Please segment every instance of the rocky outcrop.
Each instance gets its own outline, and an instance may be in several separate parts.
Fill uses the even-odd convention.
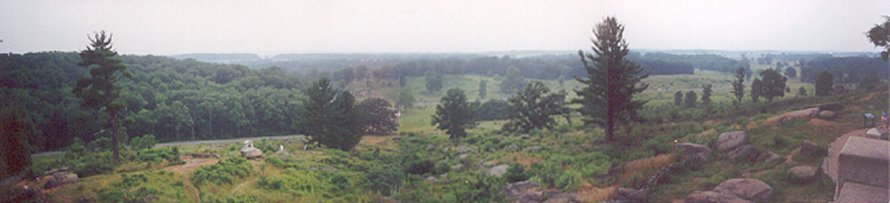
[[[761,181],[756,179],[744,178],[736,178],[724,181],[714,188],[714,191],[717,192],[727,194],[731,194],[744,199],[760,202],[764,202],[770,198],[771,198],[774,192],[773,188],[767,184]]]
[[[58,170],[53,172],[50,178],[46,184],[45,183],[44,188],[48,189],[51,188],[61,185],[78,181],[79,179],[77,174],[71,172],[66,169],[62,170]]]
[[[837,113],[833,111],[823,110],[824,111],[820,111],[817,117],[821,119],[831,120],[832,119],[836,118],[837,114]]]
[[[518,182],[512,183],[506,186],[503,191],[506,197],[509,202],[534,203],[559,203],[578,202],[577,196],[573,193],[564,193],[558,190],[552,189],[541,189],[541,187],[538,183],[531,181],[522,181]]]
[[[500,165],[499,165],[492,167],[487,171],[488,175],[499,177],[503,176],[507,171],[510,165],[502,164]]]
[[[685,203],[750,203],[751,201],[743,199],[733,195],[715,192],[713,191],[698,191],[700,192],[695,192],[687,196],[684,200]]]
[[[758,161],[757,160],[761,153],[755,146],[748,144],[737,147],[728,153],[728,155],[731,159],[736,160],[744,160],[752,162]]]
[[[680,151],[682,155],[681,159],[685,161],[698,161],[700,162],[707,161],[709,156],[711,152],[710,148],[704,145],[695,144],[691,143],[681,143],[675,145],[678,151]]]
[[[715,144],[716,148],[720,151],[729,151],[734,149],[737,147],[744,145],[749,144],[748,135],[743,131],[734,131],[732,132],[728,132],[721,134]]]
[[[801,142],[800,156],[801,155],[809,157],[818,157],[825,156],[827,152],[827,150],[808,140],[805,140]]]
[[[817,172],[817,168],[812,166],[808,166],[804,165],[805,166],[798,166],[791,168],[788,172],[790,181],[796,183],[804,184],[812,182],[816,178]]]
[[[773,188],[767,184],[757,179],[739,178],[735,178],[724,181],[710,191],[700,191],[694,192],[686,197],[684,201],[688,203],[703,203],[746,202],[766,202],[771,198],[774,192]]]
[[[783,161],[781,156],[774,152],[770,151],[766,152],[761,152],[756,161],[759,162],[763,162],[777,164],[782,162]]]
[[[842,104],[835,102],[834,103],[830,103],[820,104],[815,107],[821,111],[839,111],[843,110],[844,106]]]
[[[618,188],[616,192],[614,197],[610,200],[617,202],[646,202],[645,196],[645,192],[638,190],[630,188]]]

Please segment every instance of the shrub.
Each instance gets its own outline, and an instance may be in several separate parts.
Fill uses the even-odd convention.
[[[103,201],[108,202],[145,202],[144,198],[150,196],[154,196],[158,194],[157,190],[145,187],[145,185],[148,181],[148,178],[143,174],[127,175],[129,174],[121,174],[121,181],[113,184],[102,192],[100,196]]]
[[[446,190],[447,192],[444,196],[444,202],[500,202],[504,198],[501,190],[504,184],[504,179],[484,174],[474,174],[457,178],[457,184],[450,185]]]
[[[379,165],[371,168],[362,180],[361,185],[368,190],[377,193],[384,195],[389,196],[393,194],[398,191],[401,186],[405,174],[400,171],[397,167],[390,165],[383,164],[385,165]]]
[[[511,164],[508,169],[505,175],[506,180],[509,182],[517,182],[526,180],[529,178],[529,174],[526,173],[524,168],[522,165],[518,164]]]
[[[224,184],[222,183],[231,184],[235,178],[242,178],[247,176],[251,170],[251,166],[244,158],[225,159],[216,164],[198,169],[194,174],[191,181],[196,185],[200,185],[206,181],[212,182],[216,184]]]
[[[150,149],[146,150],[138,151],[135,158],[137,161],[148,162],[160,162],[165,160],[171,163],[179,161],[179,157],[178,148],[174,148],[166,147],[167,148],[154,149]]]
[[[271,190],[278,190],[297,195],[297,196],[318,195],[328,192],[335,187],[314,171],[289,169],[285,169],[280,177],[260,177],[257,183],[258,187]]]
[[[582,180],[582,176],[580,172],[573,170],[567,170],[557,176],[555,182],[555,184],[553,185],[566,191],[572,191],[577,188],[581,184]]]
[[[145,134],[145,135],[132,138],[130,141],[130,145],[133,149],[139,151],[137,150],[149,149],[153,147],[153,146],[157,144],[157,140],[156,140],[154,135],[150,134]]]

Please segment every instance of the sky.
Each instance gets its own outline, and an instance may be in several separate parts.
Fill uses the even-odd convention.
[[[267,55],[284,53],[449,52],[476,52],[522,50],[589,50],[593,26],[607,16],[614,16],[626,26],[625,37],[632,49],[788,50],[801,51],[880,51],[867,41],[863,33],[890,13],[890,1],[884,0],[669,0],[638,1],[634,0],[491,0],[481,1],[459,0],[378,0],[368,1],[330,0],[324,1],[289,0],[0,0],[0,52],[80,51],[89,43],[87,36],[101,29],[114,34],[114,49],[124,54],[253,53]]]

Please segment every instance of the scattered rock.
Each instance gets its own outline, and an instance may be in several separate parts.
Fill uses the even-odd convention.
[[[492,167],[496,165],[498,163],[495,161],[487,161],[481,164],[485,167]]]
[[[808,140],[804,140],[801,144],[800,154],[804,156],[811,157],[820,157],[826,155],[827,151],[827,150]]]
[[[437,182],[438,180],[436,177],[432,176],[428,176],[426,179],[426,181],[431,182]]]
[[[466,153],[458,155],[457,159],[460,160],[466,159],[470,154]]]
[[[751,201],[740,198],[736,196],[730,194],[726,194],[712,191],[700,191],[698,192],[694,192],[686,197],[684,200],[685,203],[747,203]]]
[[[425,149],[428,151],[433,151],[431,150],[435,149],[435,145],[433,144],[428,144]]]
[[[464,168],[463,164],[458,163],[458,164],[453,165],[449,168],[453,171],[458,171],[463,169]]]
[[[247,159],[255,159],[262,158],[263,156],[263,152],[259,149],[254,147],[251,140],[248,140],[244,141],[244,147],[242,147],[240,151],[242,156]]]
[[[836,103],[832,103],[820,104],[816,107],[821,111],[839,111],[843,110],[844,106],[842,104],[838,103],[834,102]]]
[[[757,161],[761,153],[755,146],[748,144],[739,147],[737,147],[728,154],[731,159],[738,160],[745,160],[753,162]]]
[[[528,181],[522,181],[508,184],[504,189],[505,195],[506,193],[508,197],[517,196],[522,193],[526,191],[531,189],[540,187],[540,184],[536,183],[537,182],[530,181],[526,180]]]
[[[530,135],[528,134],[521,134],[520,137],[522,139],[529,139],[530,137]]]
[[[460,145],[453,148],[451,149],[454,151],[458,153],[466,153],[470,151],[470,147],[468,147],[465,145]]]
[[[677,149],[681,151],[683,155],[681,158],[684,160],[699,161],[707,161],[708,157],[711,152],[711,150],[709,147],[702,145],[690,143],[682,143],[674,145],[678,148]]]
[[[768,200],[773,195],[774,191],[772,187],[765,183],[761,181],[756,179],[744,178],[735,178],[724,181],[714,188],[715,192],[734,195],[741,198],[749,200],[756,201],[760,202]]]
[[[541,150],[543,148],[539,146],[530,146],[532,147],[528,147],[524,149],[524,151],[529,152],[537,152]]]
[[[762,153],[761,152],[759,157],[758,155],[757,162],[763,162],[777,164],[782,162],[782,157],[776,153],[771,151],[767,151],[769,152]]]
[[[836,118],[837,114],[837,113],[833,111],[823,110],[824,111],[820,111],[818,115],[818,118],[823,119],[828,119],[828,120]]]
[[[817,169],[816,168],[812,166],[808,166],[804,165],[805,166],[797,166],[790,169],[789,170],[789,177],[792,182],[805,184],[811,182],[816,179],[815,178],[817,173]]]
[[[507,170],[509,167],[509,165],[503,164],[492,167],[488,170],[488,174],[492,176],[499,177],[500,177],[507,172]]]
[[[719,151],[729,151],[735,149],[735,148],[749,143],[748,139],[748,135],[743,131],[734,131],[732,132],[727,132],[720,135],[717,141],[716,146]]]
[[[618,188],[615,197],[612,198],[612,200],[620,202],[644,202],[646,201],[644,192],[635,189],[629,188]]]
[[[52,188],[61,185],[69,183],[78,181],[79,178],[78,178],[77,174],[69,172],[68,170],[59,170],[52,173],[52,177],[49,180],[43,187],[47,189]]]

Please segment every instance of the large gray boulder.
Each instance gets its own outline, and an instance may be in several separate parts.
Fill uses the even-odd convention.
[[[830,103],[820,104],[816,107],[821,111],[839,111],[843,110],[844,106],[842,104],[835,102],[834,103]]]
[[[51,188],[61,185],[78,181],[79,179],[78,175],[67,170],[60,170],[52,173],[52,176],[44,186],[44,188],[48,189]]]
[[[811,157],[818,157],[825,156],[827,153],[826,149],[823,148],[812,142],[808,140],[803,140],[801,144],[800,154],[804,156]]]
[[[503,164],[502,164],[490,168],[488,171],[488,175],[494,176],[496,177],[500,177],[508,171],[509,165]]]
[[[744,160],[752,162],[758,161],[759,156],[760,157],[761,153],[755,146],[748,144],[745,145],[737,147],[728,153],[729,157],[734,160]]]
[[[720,135],[715,145],[719,151],[729,151],[734,149],[737,147],[744,145],[749,144],[748,135],[743,131],[735,131],[731,132],[727,132]]]
[[[799,166],[793,167],[788,171],[789,175],[789,178],[792,182],[797,183],[803,184],[811,182],[816,178],[817,171],[816,167],[803,165],[804,166]]]
[[[682,155],[681,159],[689,161],[707,161],[708,158],[711,152],[710,148],[704,145],[695,144],[691,143],[681,143],[675,145],[678,151],[680,151]]]
[[[750,203],[751,201],[740,198],[736,196],[730,194],[726,194],[713,191],[697,191],[687,196],[684,200],[685,203]]]
[[[817,118],[830,120],[836,118],[837,114],[837,113],[833,111],[823,110],[824,111],[820,111]]]
[[[782,162],[783,161],[781,156],[774,152],[770,151],[766,152],[761,152],[757,159],[757,162],[764,162],[774,164],[778,164]]]
[[[735,178],[724,181],[714,188],[715,192],[734,195],[741,198],[757,202],[765,202],[772,197],[774,191],[772,187],[762,181],[756,179],[744,178]]]

